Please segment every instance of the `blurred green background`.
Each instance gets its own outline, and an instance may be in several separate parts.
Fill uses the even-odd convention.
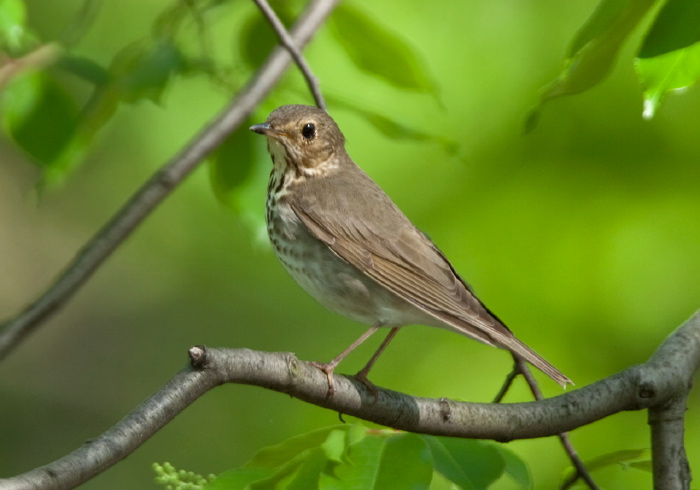
[[[358,70],[324,27],[306,52],[327,96],[387,116],[408,126],[459,144],[456,154],[439,142],[387,138],[358,114],[331,102],[328,108],[346,135],[349,154],[379,183],[412,220],[438,244],[487,305],[527,343],[582,386],[646,360],[662,340],[700,306],[700,142],[700,95],[697,90],[669,98],[655,120],[643,121],[640,89],[630,62],[641,33],[634,35],[609,81],[586,93],[549,102],[534,133],[522,136],[524,117],[538,99],[539,89],[558,74],[567,44],[597,2],[445,1],[440,5],[384,0],[361,8],[420,52],[440,95],[401,90]],[[254,177],[246,185],[236,213],[221,205],[213,195],[206,166],[202,166],[153,213],[63,310],[20,347],[0,367],[0,476],[9,476],[54,460],[110,427],[185,365],[187,347],[197,344],[295,352],[302,360],[328,361],[365,329],[318,306],[288,277],[260,235],[269,162],[262,137],[249,134],[255,148]],[[120,108],[85,161],[61,187],[36,196],[37,170],[10,141],[0,139],[0,318],[13,315],[44,288],[141,183],[221,109],[232,93],[197,77],[175,79],[159,106],[147,101]],[[87,489],[150,488],[153,461],[165,461],[201,473],[218,473],[248,459],[258,448],[338,421],[338,414],[251,386],[224,386],[206,395],[123,462],[83,486]],[[410,327],[403,330],[373,370],[372,380],[378,385],[420,396],[489,401],[511,368],[508,354],[437,329]],[[166,2],[129,0],[106,3],[75,51],[108,65],[117,50],[148,32]],[[617,450],[650,447],[645,412],[621,413],[571,433],[573,442],[584,460]],[[240,86],[251,71],[240,62],[240,29],[257,14],[251,2],[236,1],[210,17],[216,57],[228,65]],[[556,438],[508,443],[531,467],[537,488],[554,488],[568,462]],[[30,23],[45,40],[57,36],[78,12],[80,1],[28,1]],[[312,103],[297,73],[293,72],[253,118],[261,123],[272,108],[284,103]],[[691,392],[687,422],[687,450],[692,468],[700,468],[700,394]],[[594,476],[606,488],[649,488],[648,473],[610,468]],[[352,373],[361,368],[379,341],[377,337],[340,365],[339,373]],[[561,394],[560,387],[539,375],[546,396]],[[530,400],[520,383],[506,401]],[[497,488],[515,488],[505,479]]]

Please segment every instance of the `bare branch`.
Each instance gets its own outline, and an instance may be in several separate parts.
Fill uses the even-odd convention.
[[[183,181],[211,151],[236,129],[271,90],[293,60],[284,48],[276,48],[264,64],[221,114],[211,122],[190,142],[143,185],[118,212],[82,249],[50,288],[18,315],[0,326],[0,361],[45,320],[63,306],[70,297],[86,282],[102,263],[131,233],[179,183]],[[305,46],[340,0],[312,0],[291,31],[291,37],[296,45]]]
[[[648,420],[651,429],[653,473],[654,489],[682,490],[689,489],[691,480],[690,469],[684,446],[684,418],[688,393],[686,392],[663,406],[650,408]]]
[[[266,0],[254,0],[254,1],[268,21],[280,40],[280,43],[287,49],[302,73],[313,96],[317,106],[322,110],[327,111],[327,107],[319,86],[318,80],[315,76],[293,39],[291,38],[283,24]]]
[[[234,383],[254,385],[285,393],[316,405],[391,427],[419,433],[509,441],[515,439],[552,436],[582,426],[623,410],[665,410],[672,408],[682,412],[692,376],[700,363],[700,311],[667,339],[647,363],[633,367],[593,384],[554,398],[532,402],[504,404],[471,403],[415,397],[384,389],[373,393],[361,382],[351,377],[335,375],[336,392],[332,398],[327,397],[327,380],[325,374],[307,362],[301,362],[292,353],[268,353],[242,349],[209,349],[194,347],[190,349],[191,366],[178,374],[158,392],[108,431],[59,460],[21,475],[0,480],[0,490],[49,489],[70,488],[86,481],[127,456],[196,399],[212,388],[224,383]],[[682,434],[675,430],[672,436],[656,442],[654,450],[662,449],[663,462],[655,460],[654,465],[670,465],[662,473],[672,479],[669,473],[686,463],[682,449]],[[651,422],[660,426],[670,423],[682,428],[682,420],[675,411],[672,417]],[[661,489],[682,488],[669,483]]]

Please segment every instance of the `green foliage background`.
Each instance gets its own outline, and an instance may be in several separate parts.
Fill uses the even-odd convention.
[[[386,1],[352,5],[414,47],[431,76],[413,79],[416,90],[398,88],[358,69],[330,31],[348,29],[348,24],[324,27],[306,52],[329,100],[329,110],[346,134],[350,154],[439,245],[484,301],[525,341],[582,386],[647,359],[657,345],[700,305],[700,153],[697,90],[670,99],[651,121],[642,120],[642,99],[631,63],[635,46],[625,47],[610,80],[588,92],[548,103],[534,132],[521,135],[526,114],[539,101],[539,89],[558,73],[569,41],[595,6],[595,2],[465,2],[451,0],[435,4]],[[200,344],[295,352],[301,359],[325,361],[336,355],[365,328],[320,308],[291,281],[259,235],[269,163],[262,138],[242,132],[239,151],[228,150],[225,163],[246,183],[233,197],[218,187],[217,191],[234,209],[220,205],[211,189],[209,170],[203,165],[148,219],[65,308],[0,367],[0,476],[10,476],[59,457],[116,422],[184,365],[187,346]],[[241,46],[241,37],[257,14],[252,3],[236,0],[206,19],[212,33],[212,57],[227,68],[228,85],[214,85],[203,77],[178,77],[156,104],[144,99],[117,108],[114,118],[99,132],[95,148],[61,186],[36,193],[37,170],[11,142],[0,139],[0,317],[11,316],[39,293],[138,186],[207,122],[252,72],[240,55],[261,56],[263,44]],[[337,423],[337,414],[256,387],[226,386],[208,394],[122,463],[84,486],[89,489],[143,486],[153,478],[151,462],[164,460],[202,474],[218,473],[248,460],[257,449],[300,433]],[[509,355],[437,329],[411,327],[402,332],[372,372],[375,384],[417,395],[479,401],[491,400],[510,368]],[[75,51],[106,66],[124,45],[148,36],[164,2],[108,1]],[[621,413],[571,434],[584,460],[614,451],[649,447],[645,412]],[[568,462],[555,438],[507,444],[530,465],[537,488],[553,488]],[[58,36],[80,9],[80,1],[28,1],[30,22],[43,40]],[[277,104],[312,102],[294,70],[253,119],[261,122]],[[692,392],[687,420],[688,454],[692,468],[700,468],[700,394]],[[607,488],[648,488],[649,474],[612,467],[596,475]],[[344,361],[338,371],[351,374],[363,365],[379,338]],[[90,95],[83,81],[64,79],[81,101]],[[542,377],[542,387],[549,397],[561,392],[557,386]],[[400,132],[391,124],[376,128],[382,115],[406,126]],[[509,395],[508,401],[528,400],[521,386]],[[195,46],[193,33],[180,42]],[[505,479],[497,488],[513,488]]]

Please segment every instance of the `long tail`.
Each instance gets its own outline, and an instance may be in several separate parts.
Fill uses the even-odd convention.
[[[496,316],[484,308],[488,315],[486,319],[475,316],[470,318],[470,322],[445,314],[429,312],[433,316],[440,319],[452,330],[489,345],[505,349],[525,360],[543,372],[564,388],[569,384],[574,384],[569,378],[529,347],[518,339],[514,335]]]
[[[574,384],[571,380],[551,364],[529,347],[514,336],[498,335],[497,344],[510,351],[536,367],[555,381],[564,388],[569,384]]]

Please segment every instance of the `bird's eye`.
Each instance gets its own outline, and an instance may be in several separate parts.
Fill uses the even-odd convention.
[[[310,139],[314,138],[316,133],[315,126],[313,123],[308,123],[303,126],[302,131],[302,136],[306,139]]]

